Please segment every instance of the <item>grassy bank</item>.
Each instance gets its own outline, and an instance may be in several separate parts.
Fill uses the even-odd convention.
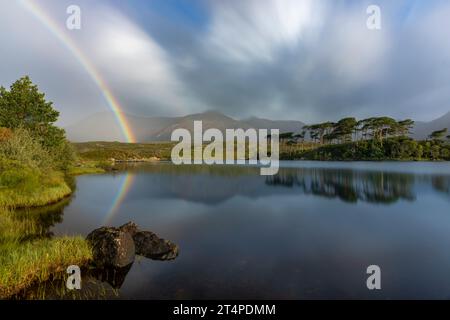
[[[60,114],[32,82],[29,77],[23,77],[12,84],[8,90],[0,86],[0,298],[8,298],[35,283],[50,279],[54,275],[64,271],[70,265],[75,264],[81,266],[91,259],[91,252],[85,240],[79,237],[52,238],[50,232],[51,226],[61,221],[61,211],[53,211],[54,205],[41,210],[24,211],[17,208],[38,207],[55,203],[71,194],[73,189],[70,169],[74,166],[76,157],[74,148],[66,139],[64,130],[55,125]]]
[[[138,161],[153,161],[157,160],[170,161],[172,148],[178,143],[170,142],[136,143],[104,142],[88,142],[84,143],[75,143],[73,144],[81,163],[78,168],[74,169],[74,172],[80,171],[90,173],[90,166],[95,174],[95,168],[99,168],[104,170],[108,170],[112,163],[113,158],[115,162]],[[280,155],[281,159],[289,159],[298,154],[312,149],[316,147],[318,143],[289,144],[281,140],[280,145]],[[86,171],[82,168],[86,166]],[[245,152],[248,153],[248,148]]]
[[[113,159],[117,161],[143,161],[166,160],[170,160],[172,147],[176,145],[176,143],[167,142],[167,143],[160,142],[148,143],[135,143],[103,142],[88,142],[86,143],[75,143],[74,147],[78,155],[82,160],[87,161],[109,162]]]
[[[72,191],[70,178],[66,173],[50,169],[46,172],[37,167],[25,166],[9,161],[0,172],[0,298],[9,298],[19,293],[32,285],[51,279],[54,275],[64,273],[67,267],[71,265],[85,266],[91,259],[91,251],[83,237],[49,238],[49,229],[58,221],[58,209],[53,213],[48,205],[55,203],[71,195]],[[35,208],[29,212],[16,209]]]
[[[38,171],[14,169],[4,170],[0,175],[0,207],[9,208],[37,207],[54,203],[70,195],[72,191],[65,179],[64,174],[60,172],[52,171],[45,174]]]
[[[13,296],[19,293],[23,290],[37,283],[41,283],[50,279],[56,274],[64,272],[68,266],[73,265],[83,266],[90,261],[91,257],[90,249],[84,239],[80,237],[62,237],[64,238],[48,239],[25,243],[9,244],[0,247],[0,298],[5,299]]]
[[[14,212],[4,209],[0,209],[0,298],[8,298],[18,293],[33,284],[49,280],[54,275],[65,271],[68,266],[73,265],[83,266],[91,260],[91,251],[84,239],[80,237],[46,238],[46,234],[48,231],[39,220],[40,216],[39,213],[31,213],[26,216],[18,215]]]
[[[88,174],[100,174],[104,173],[110,169],[113,163],[109,162],[105,163],[104,162],[94,161],[79,161],[79,162],[70,167],[68,171],[68,175],[72,176],[76,176]]]

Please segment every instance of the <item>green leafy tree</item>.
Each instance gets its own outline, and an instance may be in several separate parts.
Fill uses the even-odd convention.
[[[65,142],[65,134],[64,130],[59,128],[54,125],[59,116],[59,112],[53,108],[52,102],[46,101],[44,93],[39,92],[38,87],[34,85],[27,75],[12,84],[9,90],[2,87],[0,89],[0,127],[4,127],[12,129],[21,128],[27,129],[44,147],[55,147]]]
[[[298,142],[299,140],[302,144],[304,142],[306,135],[306,131],[304,130],[298,134],[294,135],[293,138]]]
[[[431,159],[434,160],[439,160],[440,156],[440,151],[441,149],[439,145],[433,145],[431,148]]]
[[[358,122],[355,118],[351,117],[347,118],[344,118],[337,122],[332,133],[333,136],[341,141],[346,142],[352,141],[353,137],[352,137],[356,130],[358,123]]]
[[[395,119],[388,117],[374,117],[372,118],[364,119],[357,124],[361,127],[361,130],[365,139],[369,136],[381,142],[381,145],[384,139],[388,137],[394,130],[398,125],[397,121]]]
[[[424,149],[422,145],[418,145],[414,153],[414,157],[419,160],[421,160],[423,156],[424,152]]]
[[[447,148],[441,148],[440,155],[442,159],[444,159],[448,160],[450,157],[450,150]]]
[[[398,134],[402,136],[407,136],[410,134],[411,130],[414,126],[415,122],[414,121],[410,119],[405,119],[407,120],[399,121],[397,124],[397,125],[394,130],[394,135],[396,135]]]
[[[435,131],[430,134],[429,137],[431,139],[436,141],[438,140],[442,140],[447,132],[447,128],[443,128],[445,129]]]
[[[334,123],[330,122],[325,122],[323,123],[315,124],[303,127],[305,128],[303,129],[309,130],[311,139],[313,139],[313,141],[317,140],[321,143],[319,144],[324,144],[325,140],[325,137],[329,135],[332,131],[335,125]]]
[[[373,122],[373,126],[375,131],[375,136],[378,140],[382,141],[386,138],[390,135],[389,134],[394,130],[392,129],[397,127],[397,121],[392,118],[388,117],[380,117],[378,118],[374,118]]]
[[[293,139],[294,133],[292,132],[285,132],[287,133],[282,133],[279,135],[279,139],[282,141],[290,140]]]
[[[319,134],[318,125],[312,124],[314,125],[307,125],[302,128],[303,132],[305,132],[305,139],[307,134],[308,134],[312,142],[316,142],[319,140],[320,140]]]

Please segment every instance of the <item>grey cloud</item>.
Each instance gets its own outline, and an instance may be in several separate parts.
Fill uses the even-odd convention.
[[[205,26],[197,28],[161,18],[142,24],[146,19],[132,19],[132,15],[119,14],[107,1],[96,2],[81,0],[87,22],[85,29],[71,36],[95,64],[127,112],[149,116],[180,115],[213,109],[238,118],[253,116],[281,119],[294,119],[306,122],[331,120],[350,115],[361,117],[385,114],[400,118],[433,119],[450,110],[450,41],[450,3],[428,0],[406,18],[403,14],[405,1],[379,1],[382,9],[383,27],[381,31],[369,31],[366,27],[366,8],[372,1],[293,0],[239,1],[207,1],[209,17]],[[7,45],[0,48],[3,63],[0,67],[0,84],[6,85],[22,74],[30,74],[63,111],[63,123],[107,108],[99,91],[74,57],[45,28],[12,1],[0,0],[2,15],[0,22],[0,42]],[[62,20],[61,10],[66,2],[41,1],[55,18]]]
[[[41,91],[46,93],[48,99],[54,102],[54,106],[61,112],[60,122],[63,126],[82,118],[87,114],[105,110],[104,101],[98,89],[88,76],[71,52],[40,22],[17,1],[1,0],[0,39],[1,44],[0,55],[2,62],[0,66],[0,85],[7,87],[14,81],[25,75],[30,75],[33,81],[38,84]]]
[[[442,40],[449,37],[450,10],[447,5],[440,4],[422,11],[420,15],[403,23],[398,13],[402,8],[401,3],[382,2],[383,27],[382,31],[369,31],[366,27],[366,9],[370,2],[348,5],[336,5],[331,1],[324,1],[319,23],[315,23],[310,29],[305,25],[298,40],[285,43],[279,41],[269,29],[279,27],[266,22],[258,25],[253,15],[268,11],[262,8],[267,2],[259,2],[259,7],[232,1],[223,3],[217,8],[211,2],[212,26],[215,19],[224,19],[220,16],[224,6],[228,6],[225,16],[238,12],[222,28],[229,28],[226,34],[233,35],[236,39],[219,36],[215,38],[215,28],[208,28],[201,34],[181,34],[183,38],[191,38],[182,55],[176,53],[175,58],[183,57],[191,61],[191,67],[178,67],[178,74],[200,100],[210,107],[238,117],[253,115],[287,119],[296,118],[303,121],[318,121],[352,115],[360,117],[385,114],[397,117],[414,117],[430,119],[449,111],[450,91],[444,89],[450,84],[450,75],[446,72],[450,57],[447,42]],[[257,47],[239,45],[245,43],[265,43]],[[210,38],[223,41],[219,47]],[[262,48],[261,56],[258,56],[258,48]],[[172,44],[166,43],[169,52]]]

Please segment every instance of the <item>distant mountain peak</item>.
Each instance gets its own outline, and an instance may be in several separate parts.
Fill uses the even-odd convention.
[[[255,116],[250,116],[252,117],[245,118],[241,121],[251,121],[266,120]]]
[[[236,120],[218,111],[213,110],[209,110],[201,113],[199,113],[187,115],[183,117],[184,119],[205,120],[213,120],[220,121],[220,120],[227,121],[236,121]]]
[[[442,118],[450,118],[450,111],[448,112],[441,117]]]
[[[202,114],[209,115],[207,114],[216,115],[225,116],[224,114],[219,111],[215,110],[208,110],[201,113]]]
[[[177,128],[191,128],[194,120],[202,120],[205,128],[217,128],[220,130],[227,128],[241,128],[246,129],[250,128],[261,129],[279,129],[281,133],[290,132],[300,133],[304,125],[301,121],[289,120],[271,120],[253,116],[242,120],[236,120],[216,110],[207,110],[201,113],[193,114],[180,117],[148,117],[125,114],[126,119],[134,134],[139,142],[156,141],[166,141],[170,140],[171,132]],[[99,112],[88,117],[69,126],[66,126],[66,131],[69,139],[75,142],[86,141],[119,141],[123,140],[122,130],[118,125],[114,114],[106,112]],[[446,114],[430,122],[417,122],[413,130],[413,137],[420,139],[426,138],[431,132],[445,128],[450,129],[450,111]]]
[[[207,110],[207,111],[191,114],[189,114],[183,117],[183,118],[202,117],[212,117],[210,116],[217,117],[224,117],[229,118],[228,116],[224,114],[219,111],[213,110]]]
[[[434,131],[439,130],[446,128],[450,129],[450,112],[447,112],[447,113],[440,117],[436,119],[429,122],[416,122],[416,123],[412,131],[413,132],[412,136],[417,139],[423,139],[427,138],[429,134],[430,134]]]
[[[163,141],[169,141],[172,133],[174,129],[181,128],[191,130],[195,120],[202,120],[204,128],[216,128],[220,130],[241,128],[246,129],[252,128],[259,129],[279,129],[281,133],[290,132],[299,132],[304,125],[302,122],[293,120],[285,121],[280,121],[264,119],[256,117],[252,117],[245,120],[237,120],[222,113],[216,110],[208,110],[201,113],[187,115],[180,117],[142,117],[126,114],[125,116],[138,142]],[[123,139],[121,130],[116,121],[114,114],[101,112],[94,115],[65,128],[69,139],[75,142],[92,141],[119,141]]]

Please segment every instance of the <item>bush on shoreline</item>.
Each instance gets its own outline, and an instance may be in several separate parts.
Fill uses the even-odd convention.
[[[72,191],[69,174],[75,159],[74,147],[66,140],[64,130],[53,125],[59,114],[38,90],[27,76],[12,84],[10,90],[0,87],[0,298],[9,298],[36,283],[48,280],[54,275],[64,271],[70,265],[84,265],[91,260],[91,250],[83,237],[65,237],[49,238],[41,219],[39,213],[24,216],[17,211],[11,209],[37,207],[54,203],[70,195]]]
[[[69,195],[71,191],[65,177],[75,159],[75,152],[73,146],[66,140],[64,131],[52,124],[58,120],[59,113],[52,108],[52,103],[45,100],[45,95],[39,92],[37,86],[33,84],[28,77],[23,77],[11,85],[10,89],[0,88],[0,206],[13,208],[18,207],[29,207],[40,206],[56,202]]]
[[[40,143],[35,140],[27,130],[21,128],[11,131],[10,137],[0,142],[0,207],[10,208],[43,206],[55,202],[67,196],[72,192],[65,178],[65,173],[59,170],[61,162],[56,161],[49,152]]]

